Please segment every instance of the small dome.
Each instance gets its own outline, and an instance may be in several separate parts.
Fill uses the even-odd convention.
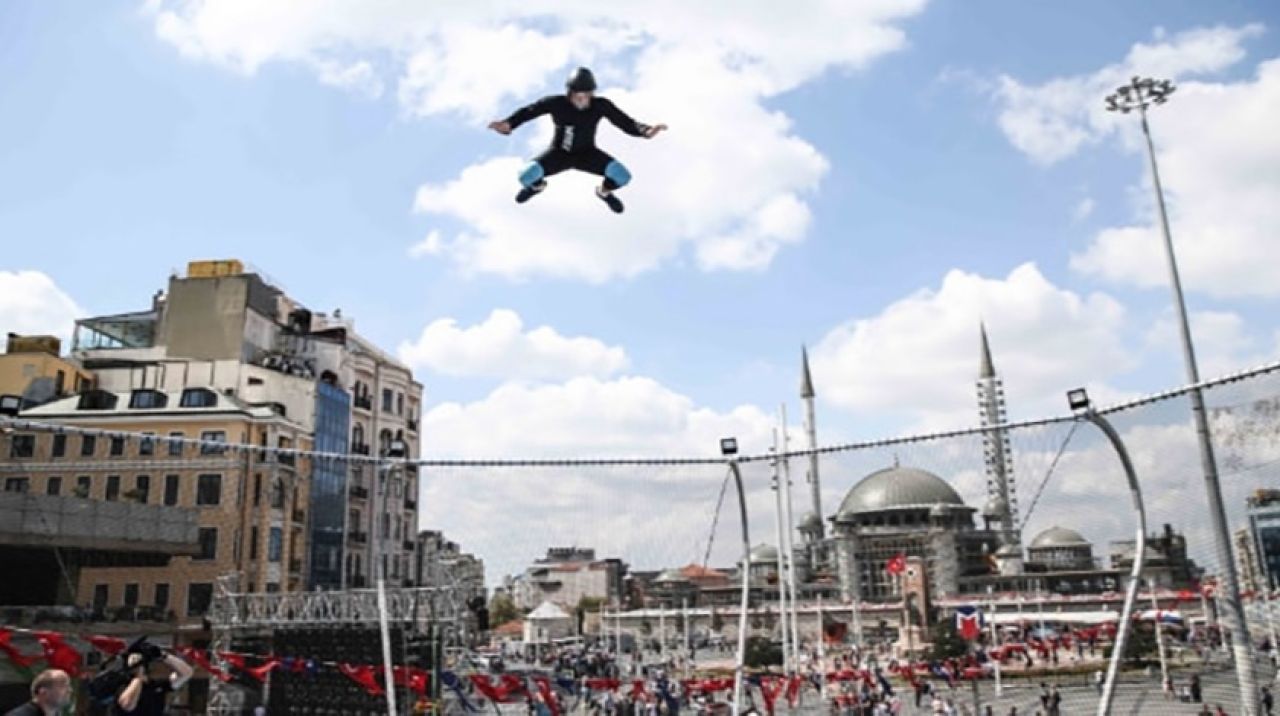
[[[907,508],[924,508],[939,504],[964,507],[964,502],[958,493],[940,477],[920,469],[894,466],[868,475],[849,490],[841,504],[837,514],[841,515],[883,511],[888,509]]]
[[[1008,507],[1006,501],[998,496],[992,496],[987,502],[983,509],[982,514],[986,517],[993,518],[1000,517],[1006,512]]]
[[[821,530],[822,524],[821,520],[815,512],[807,512],[801,519],[799,526],[800,531],[817,531]]]
[[[1093,546],[1081,534],[1071,529],[1057,526],[1053,526],[1041,532],[1034,537],[1030,544],[1030,548],[1072,547],[1083,546]]]
[[[774,547],[770,545],[762,543],[752,548],[750,552],[750,560],[752,564],[765,563],[776,563],[779,556],[778,550]]]

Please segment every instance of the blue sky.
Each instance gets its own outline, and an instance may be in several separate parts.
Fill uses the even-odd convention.
[[[1244,2],[1080,3],[936,2],[863,23],[895,28],[902,38],[895,48],[832,59],[818,70],[803,67],[784,89],[746,97],[788,124],[783,133],[813,147],[826,166],[788,188],[807,206],[808,227],[783,241],[762,265],[707,269],[688,243],[638,269],[614,265],[603,279],[536,269],[505,274],[470,269],[446,253],[412,257],[409,250],[434,230],[446,237],[487,231],[461,214],[414,212],[418,187],[444,185],[492,158],[528,155],[531,129],[510,140],[484,131],[485,100],[451,112],[413,107],[396,88],[408,54],[448,39],[447,21],[428,39],[310,41],[270,27],[258,34],[268,49],[200,34],[201,5],[21,2],[0,6],[0,234],[5,248],[0,271],[40,271],[87,313],[107,313],[142,307],[171,270],[194,258],[238,257],[254,264],[319,311],[341,306],[371,338],[391,348],[415,339],[432,320],[453,319],[462,329],[484,322],[494,309],[514,309],[528,330],[538,325],[626,350],[625,367],[586,370],[605,383],[639,375],[725,418],[744,404],[765,412],[795,397],[799,346],[814,346],[820,390],[842,384],[844,395],[823,404],[829,439],[848,439],[973,418],[967,401],[909,393],[899,401],[864,401],[867,379],[893,386],[906,372],[970,397],[978,319],[987,319],[999,365],[1007,362],[1014,413],[1056,409],[1069,381],[1086,381],[1115,396],[1167,386],[1183,378],[1178,357],[1148,329],[1168,319],[1168,292],[1133,275],[1072,268],[1072,261],[1111,227],[1146,226],[1143,160],[1125,130],[1098,126],[1079,149],[1052,161],[1016,145],[1000,118],[1015,105],[1001,76],[1031,90],[1060,78],[1085,78],[1122,61],[1137,42],[1179,48],[1179,32],[1262,26],[1222,41],[1244,56],[1188,64],[1184,75],[1207,86],[1247,84],[1280,49],[1275,5]],[[663,231],[654,194],[679,170],[698,150],[680,142],[682,108],[663,104],[660,82],[639,79],[652,47],[579,49],[570,27],[568,57],[487,103],[507,109],[554,89],[578,59],[600,59],[607,86],[624,88],[641,120],[671,122],[671,133],[647,143],[602,130],[601,144],[637,169],[625,216],[608,217],[580,182],[564,181],[524,215],[503,203],[504,231],[528,217],[559,222],[566,234],[616,226],[638,234]],[[1217,311],[1205,352],[1215,367],[1275,356],[1274,291],[1240,286],[1230,267],[1193,279],[1192,309]],[[1009,293],[972,287],[974,310],[946,318],[965,324],[927,341],[888,309],[921,290],[939,292],[948,271],[999,284],[1030,261],[1068,313],[1027,313]],[[418,366],[429,404],[474,405],[521,376],[504,375],[500,355],[489,373],[473,375],[427,350]],[[380,95],[317,81],[317,65],[367,61],[385,89]],[[725,173],[690,212],[729,202],[756,179]],[[1100,329],[1069,305],[1096,292],[1124,313]],[[157,31],[164,12],[196,29],[182,37]],[[552,386],[573,380],[572,365],[524,385]],[[510,13],[493,21],[538,30],[538,23]],[[731,114],[706,120],[733,132],[740,118]],[[1177,102],[1153,120],[1159,141]],[[478,76],[506,76],[499,57]],[[513,195],[517,185],[509,172],[495,191]],[[730,233],[740,216],[708,218]],[[1050,336],[1083,352],[1069,361]],[[267,22],[241,7],[246,26]],[[1187,185],[1184,206],[1196,207],[1195,187]],[[634,22],[662,45],[662,31]],[[531,228],[530,252],[543,235]]]

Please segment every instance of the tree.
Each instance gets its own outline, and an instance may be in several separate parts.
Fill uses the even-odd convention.
[[[964,656],[969,650],[969,643],[960,636],[956,629],[954,619],[943,619],[936,623],[931,632],[932,647],[931,654],[933,659],[940,660]]]
[[[1155,638],[1154,630],[1144,628],[1144,625],[1134,624],[1128,635],[1123,656],[1123,661],[1131,665],[1140,666],[1147,662],[1146,658],[1158,650]],[[1104,658],[1110,659],[1115,645],[1108,645],[1104,650]]]
[[[753,668],[760,668],[773,665],[781,665],[783,661],[783,654],[780,646],[768,638],[760,636],[752,636],[747,639],[744,660],[745,666]]]
[[[499,591],[493,595],[489,605],[490,627],[495,628],[520,618],[520,613],[510,595],[505,592]]]

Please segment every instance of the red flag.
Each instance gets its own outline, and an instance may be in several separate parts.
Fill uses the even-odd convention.
[[[783,680],[775,677],[762,677],[760,683],[760,687],[767,713],[771,716],[774,714],[774,708],[777,695],[783,686]]]
[[[265,681],[268,674],[280,665],[280,660],[270,656],[263,664],[256,667],[250,668],[245,670],[250,676],[260,683]]]
[[[374,667],[367,665],[356,665],[343,663],[338,665],[338,670],[343,674],[361,686],[371,696],[381,696],[385,694],[383,687],[379,684],[375,675]]]
[[[886,572],[893,575],[898,575],[904,572],[906,568],[906,557],[904,553],[898,553],[887,562],[886,567]]]
[[[219,652],[217,655],[219,659],[226,663],[233,668],[242,671],[246,669],[246,661],[244,656],[230,652]]]
[[[549,680],[545,677],[535,677],[534,680],[537,686],[540,696],[547,705],[551,712],[552,716],[560,716],[560,710],[558,702],[554,694],[551,690]]]
[[[98,650],[108,655],[116,655],[123,651],[128,646],[124,640],[113,637],[95,635],[87,637],[87,641]]]
[[[787,685],[786,695],[789,705],[795,707],[797,700],[803,680],[799,673],[791,677]]]
[[[24,669],[28,668],[35,662],[40,659],[36,656],[27,656],[20,653],[16,648],[11,645],[10,640],[12,632],[8,629],[0,627],[0,651],[4,652],[12,663],[17,666]]]
[[[62,635],[54,632],[34,632],[37,640],[43,648],[45,659],[51,668],[58,669],[64,671],[73,678],[78,676],[82,663],[82,655],[72,647],[64,642]]]

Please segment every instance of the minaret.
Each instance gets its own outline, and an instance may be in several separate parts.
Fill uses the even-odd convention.
[[[806,348],[802,346],[802,373],[800,394],[805,406],[805,428],[809,451],[809,468],[807,477],[811,493],[813,515],[817,516],[817,539],[823,539],[825,528],[821,503],[821,493],[817,447],[814,400],[815,396]]]
[[[1005,430],[994,430],[984,433],[984,453],[987,482],[988,502],[984,510],[984,517],[999,528],[1001,548],[998,554],[1007,558],[1001,560],[1001,573],[1017,573],[1021,571],[1021,537],[1018,525],[1019,517],[1010,443]],[[981,423],[983,427],[1003,425],[1007,422],[1003,385],[994,368],[988,339],[984,325],[980,324],[981,350],[979,378],[977,384]]]

